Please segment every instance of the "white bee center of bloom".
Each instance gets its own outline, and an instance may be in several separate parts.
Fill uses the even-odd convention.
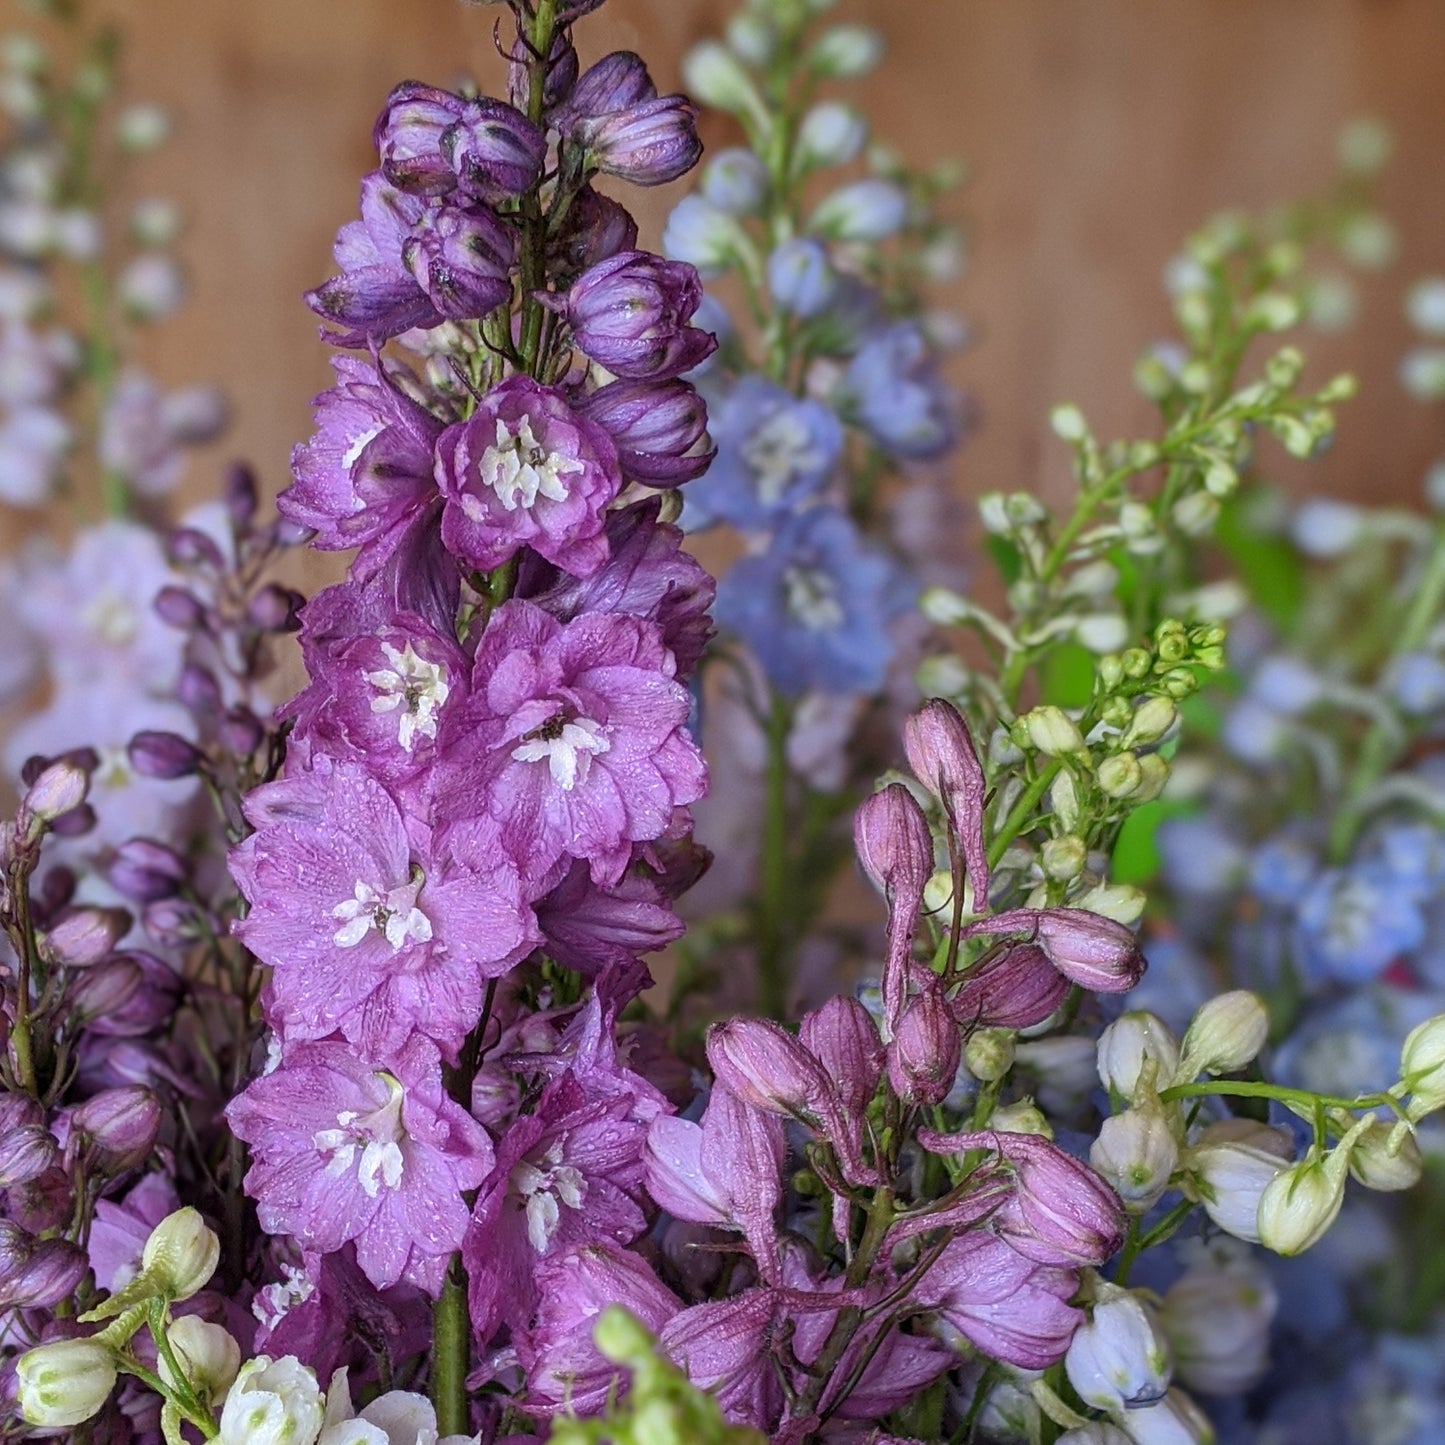
[[[566,792],[587,780],[592,757],[608,752],[610,744],[601,725],[587,718],[578,718],[563,722],[559,717],[521,738],[511,755],[514,760],[525,762],[547,761],[553,781]]]
[[[496,424],[496,442],[483,452],[478,468],[482,484],[494,492],[500,505],[510,513],[519,507],[531,509],[539,496],[554,501],[564,501],[568,494],[564,477],[584,470],[579,460],[547,451],[533,434],[529,417],[523,414],[514,433],[500,417]],[[462,499],[463,510],[470,520],[479,522],[486,519],[480,499],[465,493]]]
[[[744,443],[741,449],[743,459],[754,480],[758,497],[765,505],[774,506],[781,501],[787,488],[802,474],[817,467],[820,460],[806,424],[792,408],[783,408],[768,417]]]
[[[786,609],[790,616],[810,630],[821,631],[836,629],[844,623],[845,615],[834,580],[820,569],[801,566],[787,568],[782,577]]]
[[[382,1188],[397,1189],[402,1177],[405,1162],[399,1145],[405,1134],[400,1117],[404,1095],[401,1083],[389,1074],[378,1073],[387,1086],[388,1097],[385,1104],[365,1115],[350,1109],[337,1114],[337,1128],[318,1131],[313,1137],[313,1144],[322,1154],[330,1154],[324,1170],[329,1178],[341,1178],[355,1169],[363,1193],[374,1199]]]
[[[138,635],[140,620],[136,607],[126,599],[112,592],[105,591],[97,595],[83,611],[82,618],[86,627],[104,643],[118,647],[129,646]]]
[[[587,1187],[585,1177],[575,1167],[562,1163],[563,1139],[552,1144],[539,1161],[522,1160],[511,1172],[510,1182],[524,1200],[529,1242],[539,1254],[544,1253],[555,1236],[560,1223],[560,1204],[576,1210],[581,1208],[586,1199]]]
[[[378,425],[361,432],[353,440],[341,459],[341,464],[343,468],[349,471],[366,447],[384,428]],[[363,505],[358,498],[357,507]]]
[[[433,740],[437,734],[437,715],[450,694],[445,663],[432,663],[419,656],[409,640],[401,652],[389,643],[382,642],[382,650],[391,667],[363,673],[365,681],[379,693],[370,703],[372,713],[396,712],[399,743],[408,754],[414,750],[417,735]]]
[[[352,896],[332,908],[332,917],[341,923],[332,936],[338,947],[348,948],[357,945],[373,930],[382,934],[394,952],[399,950],[408,942],[425,943],[433,937],[431,921],[416,905],[416,899],[424,880],[419,876],[407,883],[393,888],[384,895],[368,883],[358,880]]]

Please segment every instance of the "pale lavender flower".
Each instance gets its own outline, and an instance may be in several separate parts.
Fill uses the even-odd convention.
[[[11,413],[0,424],[0,501],[19,507],[39,507],[47,501],[61,473],[63,461],[72,441],[72,432],[68,423],[57,413],[39,406],[27,406]]]

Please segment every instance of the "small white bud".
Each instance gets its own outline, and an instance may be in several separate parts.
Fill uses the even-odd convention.
[[[1052,1125],[1029,1097],[995,1108],[989,1119],[989,1126],[1001,1132],[1029,1134],[1049,1139],[1054,1137]]]
[[[1208,1127],[1197,1143],[1184,1152],[1183,1165],[1193,1173],[1199,1198],[1208,1216],[1217,1226],[1238,1239],[1259,1243],[1259,1206],[1265,1190],[1285,1170],[1290,1148],[1287,1134],[1246,1120],[1230,1120]]]
[[[1055,407],[1050,414],[1050,425],[1055,434],[1063,440],[1072,444],[1083,441],[1089,434],[1087,422],[1081,410],[1075,405],[1066,403]]]
[[[1180,1057],[1180,1045],[1173,1032],[1163,1020],[1151,1012],[1136,1009],[1123,1014],[1104,1029],[1099,1037],[1096,1054],[1099,1079],[1109,1093],[1126,1101],[1132,1100],[1146,1066],[1151,1064],[1155,1086],[1161,1089],[1173,1082]]]
[[[727,40],[733,51],[744,60],[759,67],[765,66],[772,57],[776,47],[776,34],[771,23],[761,15],[742,13],[734,16],[728,23],[726,30]]]
[[[217,1235],[206,1226],[197,1210],[188,1206],[172,1213],[158,1224],[147,1239],[142,1256],[142,1271],[173,1301],[188,1299],[204,1287],[214,1273],[219,1259],[220,1245]]]
[[[846,165],[858,156],[866,143],[868,131],[867,122],[856,108],[837,101],[824,101],[813,106],[805,115],[799,126],[794,161],[800,171],[810,171],[821,167]]]
[[[919,665],[916,672],[916,681],[920,694],[926,698],[937,697],[949,699],[957,699],[966,696],[973,687],[973,676],[962,659],[951,653],[938,653],[925,658]]]
[[[1401,1055],[1401,1085],[1410,1094],[1409,1113],[1412,1120],[1417,1121],[1445,1105],[1445,1013],[1426,1020],[1415,1027],[1405,1039]]]
[[[1074,640],[1088,651],[1100,655],[1119,650],[1125,645],[1129,637],[1129,628],[1127,622],[1120,614],[1111,612],[1101,612],[1079,616],[1074,625]]]
[[[1161,694],[1155,694],[1146,698],[1136,709],[1121,739],[1121,747],[1134,748],[1151,745],[1161,740],[1177,722],[1178,709],[1170,698]]]
[[[1445,277],[1430,277],[1419,281],[1407,295],[1406,308],[1410,320],[1417,329],[1432,337],[1445,337]]]
[[[876,67],[882,57],[884,45],[881,35],[873,28],[861,25],[841,25],[833,28],[821,36],[808,55],[808,64],[816,74],[829,78],[844,79],[861,77]]]
[[[1065,829],[1071,832],[1077,827],[1081,816],[1077,784],[1073,773],[1067,769],[1061,769],[1050,786],[1050,803],[1054,816]]]
[[[1131,928],[1140,920],[1147,904],[1147,896],[1142,889],[1132,885],[1101,883],[1091,888],[1079,897],[1071,906],[1095,913]]]
[[[1051,704],[1033,708],[1021,719],[1030,742],[1035,749],[1049,756],[1061,756],[1083,752],[1085,748],[1084,739],[1076,723],[1061,709]]]
[[[1143,778],[1140,760],[1133,752],[1124,752],[1107,757],[1100,763],[1096,775],[1099,786],[1106,795],[1116,799],[1122,799],[1132,796],[1138,788]]]
[[[1086,1320],[1075,1332],[1065,1356],[1065,1371],[1071,1385],[1086,1404],[1109,1413],[1137,1409],[1162,1400],[1169,1386],[1172,1366],[1169,1346],[1153,1310],[1140,1294],[1099,1282],[1100,1295]]]
[[[1049,878],[1061,881],[1069,881],[1079,876],[1083,871],[1087,861],[1087,848],[1083,839],[1075,835],[1065,835],[1046,840],[1040,851],[1040,859],[1044,872]]]
[[[1012,524],[1009,517],[1004,494],[996,491],[986,493],[980,496],[977,503],[981,521],[985,529],[993,535],[1008,535],[1012,530]]]
[[[229,1391],[220,1421],[219,1445],[287,1445],[291,1442],[316,1440],[321,1431],[325,1406],[314,1373],[293,1355],[274,1360],[262,1355],[244,1363]]]
[[[1414,1188],[1423,1174],[1423,1162],[1419,1147],[1409,1126],[1402,1121],[1376,1120],[1356,1136],[1350,1159],[1350,1174],[1365,1187],[1380,1192],[1393,1192]]]
[[[1124,1420],[1129,1439],[1136,1445],[1215,1445],[1216,1435],[1209,1419],[1195,1402],[1182,1390],[1172,1386],[1165,1397],[1157,1403],[1129,1411]]]
[[[1160,1319],[1174,1353],[1176,1378],[1186,1386],[1211,1395],[1236,1395],[1261,1380],[1269,1365],[1269,1332],[1278,1306],[1278,1297],[1270,1278],[1238,1244],[1239,1255],[1224,1254],[1216,1243],[1212,1258],[1188,1270],[1165,1294]]]
[[[1189,493],[1174,503],[1170,511],[1171,518],[1177,528],[1188,537],[1205,537],[1215,528],[1220,512],[1220,504],[1217,497],[1206,489]]]
[[[1168,1188],[1179,1162],[1179,1149],[1167,1116],[1155,1095],[1141,1095],[1138,1107],[1129,1108],[1104,1120],[1090,1150],[1090,1166],[1113,1187],[1130,1213],[1140,1215],[1148,1212]]]
[[[205,1392],[215,1401],[221,1400],[236,1377],[241,1361],[240,1345],[224,1328],[195,1316],[184,1316],[173,1321],[166,1330],[166,1340],[189,1384],[194,1388]],[[166,1383],[176,1385],[168,1363],[162,1354],[159,1364],[159,1374]]]
[[[970,1036],[964,1050],[964,1064],[974,1078],[987,1082],[999,1080],[1008,1074],[1013,1065],[1015,1057],[1016,1035],[1013,1030],[1001,1028],[984,1028],[976,1031]]]
[[[130,232],[139,244],[149,247],[163,247],[174,241],[179,234],[181,227],[181,218],[179,210],[174,203],[165,198],[153,197],[138,202],[133,208],[130,215]]]
[[[122,148],[135,153],[154,150],[169,138],[171,131],[170,117],[162,107],[154,104],[138,104],[128,107],[121,115],[117,123],[117,139]]]
[[[754,111],[762,105],[752,81],[736,55],[720,42],[705,39],[686,55],[682,64],[682,76],[686,91],[702,104],[734,113]]]
[[[1247,990],[1234,990],[1209,999],[1194,1015],[1184,1037],[1182,1055],[1177,1080],[1193,1080],[1201,1072],[1217,1075],[1237,1071],[1254,1059],[1267,1041],[1269,1028],[1268,1011],[1259,996]]]
[[[136,257],[123,270],[117,280],[117,294],[125,311],[132,319],[149,322],[164,319],[178,310],[185,300],[186,290],[185,279],[180,267],[172,257],[158,252],[149,252]]]
[[[21,1355],[16,1365],[20,1411],[28,1422],[38,1426],[58,1428],[76,1426],[100,1412],[115,1385],[117,1374],[112,1351],[91,1339],[75,1339],[44,1344]]]
[[[1283,1171],[1266,1187],[1259,1201],[1257,1219],[1259,1242],[1274,1252],[1288,1257],[1301,1253],[1322,1238],[1338,1215],[1343,1200],[1353,1140],[1347,1136],[1348,1143],[1344,1141],[1322,1158],[1307,1159]]]

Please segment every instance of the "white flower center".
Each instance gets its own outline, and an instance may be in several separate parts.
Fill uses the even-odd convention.
[[[774,506],[781,501],[787,488],[802,474],[818,465],[819,457],[806,424],[790,406],[772,413],[741,447],[744,462],[754,479],[757,495],[765,505]]]
[[[139,631],[140,619],[135,607],[123,597],[111,592],[102,592],[94,598],[82,613],[83,622],[102,642],[117,647],[127,646],[135,640]]]
[[[372,713],[397,712],[399,745],[409,754],[414,750],[417,734],[432,740],[437,736],[437,715],[450,693],[445,663],[432,663],[418,655],[409,640],[401,652],[389,643],[382,642],[382,650],[391,667],[363,673],[365,681],[380,694],[372,699],[370,706]]]
[[[264,1324],[273,1326],[291,1310],[308,1299],[314,1291],[315,1284],[303,1269],[283,1262],[280,1267],[283,1279],[267,1286],[258,1292],[252,1303],[252,1313]]]
[[[399,1143],[405,1136],[401,1120],[401,1112],[404,1095],[400,1082],[388,1073],[377,1073],[387,1086],[387,1102],[366,1115],[348,1109],[337,1114],[337,1128],[318,1131],[313,1137],[313,1145],[320,1152],[329,1156],[324,1170],[329,1178],[342,1178],[355,1168],[363,1193],[374,1199],[382,1188],[396,1189],[401,1180],[405,1163]]]
[[[528,416],[523,415],[514,433],[500,417],[496,424],[496,442],[483,452],[478,468],[482,484],[491,489],[502,507],[510,513],[520,507],[531,509],[539,496],[554,501],[564,501],[568,494],[563,477],[584,470],[579,460],[547,451],[534,436]],[[465,493],[462,500],[463,512],[473,521],[485,521],[483,508],[477,498]]]
[[[528,762],[547,760],[553,781],[566,792],[587,780],[592,757],[608,752],[610,744],[600,724],[587,718],[562,721],[560,716],[523,737],[510,754],[514,760]]]
[[[347,948],[357,945],[373,930],[382,934],[395,953],[408,942],[425,943],[433,937],[430,919],[416,906],[416,899],[424,880],[419,874],[407,883],[393,888],[384,896],[367,882],[357,880],[352,898],[344,900],[333,908],[331,916],[341,923],[332,936],[338,947]]]
[[[574,1167],[561,1162],[565,1137],[554,1142],[538,1162],[523,1160],[513,1168],[510,1183],[524,1199],[529,1241],[537,1253],[544,1253],[555,1236],[560,1223],[560,1203],[577,1211],[586,1200],[587,1190],[585,1177]]]
[[[341,464],[343,468],[349,471],[369,443],[384,429],[381,425],[377,425],[361,432],[356,437],[341,458]]]
[[[810,630],[825,631],[839,628],[846,618],[834,580],[820,569],[801,566],[787,568],[782,577],[786,609],[790,616]]]

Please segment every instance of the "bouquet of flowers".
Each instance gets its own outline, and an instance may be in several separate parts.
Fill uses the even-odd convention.
[[[958,262],[945,174],[910,170],[837,90],[881,58],[873,31],[826,21],[830,0],[749,0],[666,95],[631,51],[580,64],[573,28],[607,37],[605,0],[508,0],[494,12],[506,96],[404,81],[383,102],[358,217],[337,233],[334,275],[308,294],[336,371],[269,521],[243,468],[215,504],[174,523],[160,502],[206,409],[124,370],[125,317],[154,318],[180,283],[151,249],[114,277],[101,255],[95,145],[160,130],[110,113],[114,38],[83,44],[73,77],[36,45],[11,44],[0,193],[7,501],[34,506],[58,485],[111,519],[19,561],[9,582],[51,695],[11,736],[19,803],[1,833],[0,1430],[8,1438],[283,1445],[1065,1442],[1069,1445],[1320,1438],[1321,1390],[1262,1396],[1272,1325],[1339,1350],[1316,1305],[1322,1280],[1364,1374],[1327,1408],[1363,1442],[1441,1306],[1438,1268],[1393,1312],[1365,1307],[1367,1265],[1427,1257],[1433,1115],[1445,1105],[1445,1036],[1429,924],[1442,883],[1435,770],[1445,547],[1433,522],[1315,502],[1287,516],[1264,484],[1267,469],[1325,446],[1352,379],[1310,385],[1289,332],[1340,288],[1311,258],[1367,251],[1379,134],[1352,130],[1333,192],[1265,215],[1211,221],[1168,272],[1180,332],[1137,370],[1160,421],[1152,436],[1106,442],[1067,404],[1050,418],[1078,482],[1063,512],[1023,490],[979,499],[994,585],[959,567],[942,467],[969,417],[940,364],[964,328],[929,309],[928,286]],[[700,161],[697,101],[734,118],[744,143],[714,155],[652,253],[618,194],[680,179]],[[349,556],[346,578],[304,599],[275,579],[280,554],[299,542]],[[690,534],[723,523],[738,535],[718,582],[689,550]],[[77,329],[42,324],[74,263],[90,308]],[[877,893],[876,927],[835,904],[849,859]],[[296,632],[305,685],[276,697],[275,653]],[[1257,591],[1205,568],[1211,537]],[[1337,1250],[1345,1210],[1374,1232]],[[1414,1363],[1418,1417],[1442,1408]]]

